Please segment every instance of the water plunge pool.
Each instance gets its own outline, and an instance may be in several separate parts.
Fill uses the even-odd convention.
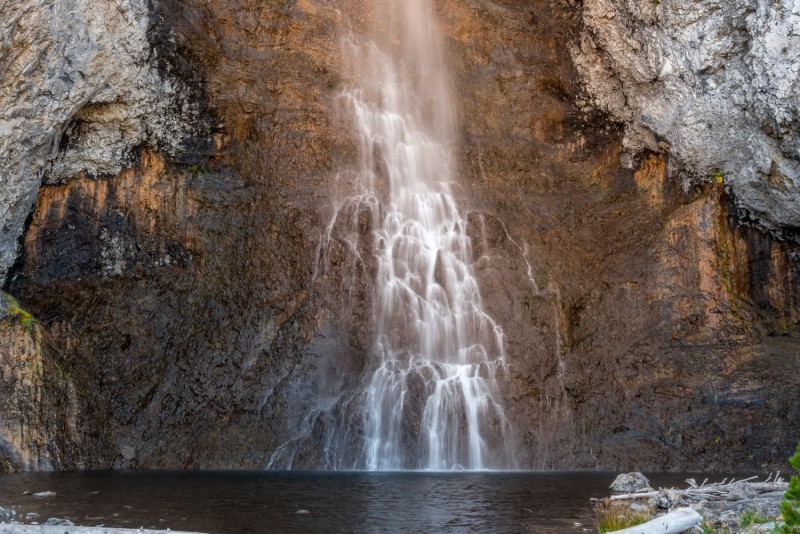
[[[266,471],[256,472],[139,472],[101,471],[91,472],[4,474],[0,476],[0,507],[15,509],[18,521],[42,523],[51,517],[69,519],[78,525],[183,530],[217,533],[280,533],[284,532],[367,533],[405,532],[424,533],[544,533],[595,532],[591,497],[605,497],[616,473],[590,472],[309,472]],[[690,476],[702,481],[705,476],[694,474],[649,474],[652,487],[684,486],[683,481]],[[36,497],[32,493],[54,491],[56,496]],[[40,517],[25,521],[26,513],[38,513]]]

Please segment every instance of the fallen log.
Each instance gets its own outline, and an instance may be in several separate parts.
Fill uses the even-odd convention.
[[[788,487],[788,482],[756,482],[754,483],[750,483],[750,487],[754,490],[760,493],[764,492],[785,491]]]
[[[632,527],[616,531],[609,534],[677,534],[693,528],[702,522],[702,516],[697,512],[691,508],[679,508],[669,513],[665,514],[645,523]]]

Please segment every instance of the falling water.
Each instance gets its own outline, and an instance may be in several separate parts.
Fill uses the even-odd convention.
[[[455,138],[455,121],[442,50],[432,10],[427,0],[377,0],[373,38],[352,34],[344,42],[344,54],[353,80],[343,95],[344,108],[355,124],[361,159],[355,175],[353,195],[342,202],[338,213],[358,213],[366,205],[371,217],[373,251],[377,261],[375,307],[376,337],[374,369],[363,393],[364,464],[371,470],[412,469],[450,470],[512,467],[505,435],[507,424],[499,398],[498,381],[506,374],[502,331],[484,311],[477,282],[470,266],[472,254],[465,219],[461,216],[451,191],[454,176],[451,146]]]

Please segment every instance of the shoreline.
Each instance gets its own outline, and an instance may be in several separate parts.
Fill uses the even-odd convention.
[[[196,532],[165,530],[153,530],[141,528],[137,529],[104,527],[92,527],[72,525],[37,525],[10,523],[0,523],[0,533],[7,534],[205,534]]]

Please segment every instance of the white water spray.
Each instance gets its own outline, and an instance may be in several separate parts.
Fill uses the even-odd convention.
[[[470,266],[472,253],[465,220],[460,214],[451,191],[454,176],[451,146],[455,139],[455,122],[440,38],[428,0],[376,0],[372,39],[352,34],[345,40],[343,54],[353,80],[343,95],[346,110],[354,120],[361,158],[354,182],[355,194],[342,204],[354,213],[367,206],[371,214],[377,270],[375,304],[376,326],[375,367],[363,397],[366,468],[375,470],[420,469],[438,470],[508,468],[513,464],[506,437],[507,424],[499,398],[498,381],[506,373],[502,331],[484,311],[477,283]]]

